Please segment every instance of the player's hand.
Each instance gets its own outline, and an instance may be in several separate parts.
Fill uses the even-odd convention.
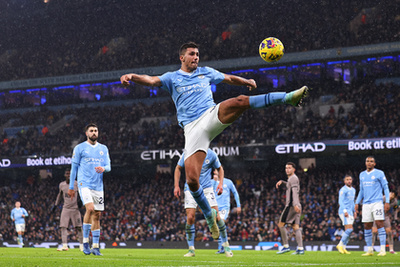
[[[180,188],[179,187],[175,187],[174,190],[174,196],[179,199],[180,197]]]
[[[276,188],[278,189],[281,184],[282,184],[282,180],[278,181],[276,184]]]
[[[248,87],[251,92],[252,90],[257,88],[257,85],[254,79],[250,79],[248,80],[249,84],[247,87]]]
[[[385,213],[387,213],[390,209],[390,204],[389,203],[385,203],[384,208]]]
[[[239,215],[241,212],[241,207],[237,207],[236,210],[237,214]]]
[[[75,194],[75,191],[72,189],[68,189],[68,195],[72,198],[74,198]]]
[[[359,209],[359,205],[357,204],[355,204],[355,213],[358,213]]]
[[[356,211],[354,211],[354,218],[356,218],[358,214],[358,212]]]
[[[344,214],[345,217],[349,217],[349,215],[346,211]]]
[[[130,75],[128,74],[124,74],[126,75],[121,76],[120,80],[122,84],[122,85],[127,86],[129,85],[130,79]]]
[[[300,213],[301,211],[301,210],[298,206],[294,206],[294,208],[296,213]]]
[[[105,168],[100,166],[96,167],[95,168],[96,172],[99,173],[103,173],[105,170]]]
[[[217,195],[221,195],[223,192],[223,184],[220,182],[217,187],[216,191]]]

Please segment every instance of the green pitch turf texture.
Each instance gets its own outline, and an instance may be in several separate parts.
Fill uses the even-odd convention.
[[[292,252],[277,256],[276,251],[256,251],[252,250],[240,251],[234,251],[234,258],[228,258],[223,255],[216,255],[214,250],[196,250],[196,257],[188,258],[182,257],[188,250],[176,249],[105,249],[101,250],[104,256],[85,255],[77,249],[71,249],[65,252],[59,252],[55,249],[35,248],[0,248],[0,266],[10,267],[13,266],[98,266],[102,267],[107,266],[344,266],[400,266],[400,252],[397,256],[389,253],[384,257],[378,257],[376,252],[374,256],[366,257],[361,257],[362,251],[352,252],[352,255],[340,255],[337,251],[327,252],[308,252],[304,255],[291,255]]]

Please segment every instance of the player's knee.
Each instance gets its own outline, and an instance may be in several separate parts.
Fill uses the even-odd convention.
[[[249,103],[249,97],[245,95],[240,95],[235,98],[234,97],[237,106],[247,106]]]
[[[187,222],[189,225],[193,225],[195,222],[195,216],[193,215],[189,215],[187,218]]]

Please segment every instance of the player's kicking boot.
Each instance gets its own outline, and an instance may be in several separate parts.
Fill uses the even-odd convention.
[[[212,213],[212,217],[210,218],[206,218],[207,224],[208,225],[212,235],[213,239],[216,240],[218,239],[220,234],[216,219],[217,219],[217,211],[215,209],[211,208]]]
[[[340,254],[352,254],[346,250],[346,248],[340,245],[337,245],[336,247]]]
[[[102,252],[101,254],[99,248],[93,248],[91,251],[92,254],[96,256],[103,256]]]
[[[378,254],[377,256],[386,256],[386,251],[385,250],[381,250]]]
[[[226,247],[222,247],[224,248],[224,252],[227,258],[228,257],[233,257],[233,253],[230,248],[229,246],[224,246]]]
[[[289,104],[293,106],[298,107],[302,105],[303,103],[303,99],[308,96],[309,88],[306,86],[301,87],[301,88],[291,92],[287,93],[285,97],[285,103]]]
[[[374,253],[373,249],[367,249],[369,250],[365,253],[361,255],[363,256],[373,256],[374,254]]]
[[[283,254],[289,252],[290,252],[290,248],[288,247],[283,247],[279,252],[278,250],[277,254]]]
[[[58,251],[68,251],[69,250],[67,244],[63,244],[61,248],[60,246],[57,250]]]
[[[195,257],[195,251],[194,247],[190,247],[188,253],[185,254],[184,257]]]
[[[90,255],[91,253],[90,247],[89,243],[83,243],[83,253],[86,255]]]

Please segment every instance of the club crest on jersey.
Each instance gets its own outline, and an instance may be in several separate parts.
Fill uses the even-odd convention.
[[[375,176],[372,176],[371,179],[374,180],[375,178]]]
[[[207,158],[205,161],[206,164],[209,164],[210,162]]]
[[[203,75],[199,75],[198,78],[200,79],[204,79],[206,77]]]
[[[102,151],[100,151],[100,155],[103,156],[104,154],[104,152]]]

